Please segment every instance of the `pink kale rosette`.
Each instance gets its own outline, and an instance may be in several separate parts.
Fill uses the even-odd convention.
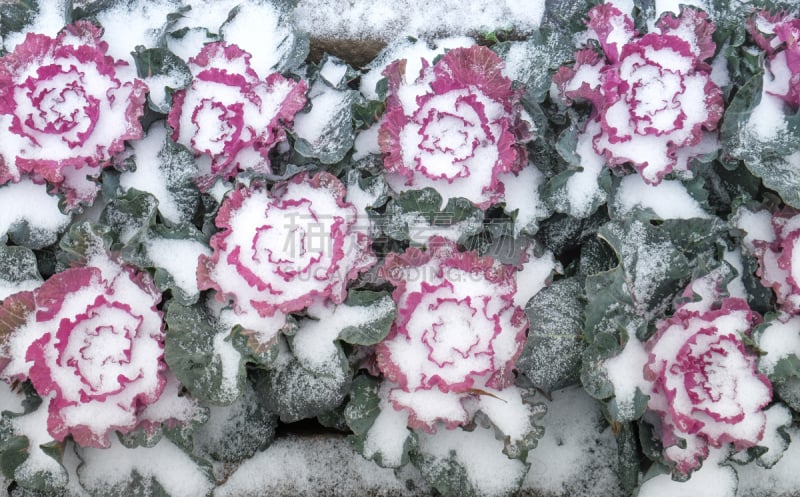
[[[413,81],[407,81],[405,60],[394,61],[384,72],[389,84],[385,116],[379,130],[379,141],[389,184],[397,191],[414,190],[429,187],[436,189],[446,201],[452,197],[465,197],[481,208],[485,208],[503,198],[504,188],[499,176],[505,173],[518,173],[527,163],[527,154],[523,143],[531,137],[522,119],[518,92],[512,89],[511,81],[502,74],[503,61],[485,46],[452,49],[433,66],[424,60],[420,75]]]
[[[440,237],[432,237],[427,253],[412,247],[402,254],[390,254],[381,272],[396,287],[392,295],[397,304],[397,317],[387,338],[376,346],[377,364],[386,379],[395,385],[388,393],[388,399],[398,411],[403,410],[409,412],[408,425],[433,433],[440,421],[448,430],[468,423],[471,417],[470,410],[464,405],[470,398],[487,390],[498,391],[512,384],[515,379],[513,369],[525,343],[528,320],[523,310],[513,302],[517,290],[513,267],[472,252],[460,252],[454,243]]]
[[[172,139],[190,149],[197,157],[200,174],[197,181],[202,190],[209,188],[217,178],[230,179],[240,170],[252,170],[270,173],[268,154],[275,145],[285,139],[284,127],[292,122],[296,113],[306,104],[307,82],[289,79],[277,73],[270,74],[263,82],[250,64],[251,55],[237,46],[217,42],[206,45],[188,64],[194,78],[189,87],[174,93],[172,107],[168,115],[168,122],[172,129]]]
[[[139,79],[124,77],[130,71],[126,62],[115,60],[106,54],[107,44],[101,40],[101,29],[86,21],[80,21],[66,27],[55,39],[44,35],[30,33],[12,52],[0,58],[0,129],[4,133],[0,145],[0,183],[17,182],[25,175],[40,183],[46,181],[58,187],[66,196],[66,205],[70,208],[93,199],[98,187],[85,177],[97,177],[113,156],[124,149],[124,141],[141,138],[143,132],[139,119],[143,115],[147,85]]]
[[[649,357],[644,369],[645,379],[653,383],[647,408],[656,416],[657,433],[659,425],[665,458],[683,476],[699,468],[709,453],[709,446],[718,447],[731,442],[737,451],[757,445],[765,432],[766,416],[763,410],[771,401],[772,391],[770,381],[762,374],[757,372],[757,356],[747,351],[742,339],[761,318],[741,298],[727,297],[696,302],[687,302],[679,306],[673,316],[659,324],[657,333],[645,343]],[[684,294],[688,301],[693,296],[691,287]]]
[[[723,114],[724,106],[721,90],[711,79],[711,68],[705,61],[714,55],[715,45],[711,38],[715,28],[705,13],[684,7],[679,16],[665,15],[656,24],[660,32],[638,36],[631,18],[609,3],[595,6],[589,13],[588,37],[599,41],[603,56],[590,47],[577,52],[574,67],[561,67],[552,80],[565,100],[587,100],[593,105],[593,120],[599,123],[599,131],[593,138],[593,147],[612,167],[631,163],[648,184],[658,184],[669,172],[687,170],[689,159],[707,151],[702,145],[705,131],[715,130]]]
[[[800,106],[800,20],[793,15],[784,12],[772,13],[761,11],[748,21],[749,30],[754,40],[759,47],[766,52],[768,69],[774,79],[769,93],[782,99],[796,111]]]
[[[269,192],[262,186],[238,187],[223,202],[216,219],[216,225],[223,230],[211,238],[212,256],[200,256],[198,271],[199,288],[217,290],[217,298],[224,302],[232,298],[235,311],[242,313],[253,310],[263,317],[302,310],[318,298],[329,299],[338,305],[346,299],[348,283],[376,262],[370,246],[370,240],[365,231],[368,222],[353,205],[344,200],[346,189],[339,179],[325,171],[313,176],[302,173],[285,182],[277,184]]]
[[[798,243],[800,239],[800,214],[797,210],[790,208],[785,208],[771,216],[771,238],[764,240],[753,240],[754,252],[759,261],[759,267],[757,274],[760,278],[763,285],[773,289],[782,310],[790,314],[800,314],[800,247]]]
[[[0,330],[3,336],[0,351],[3,378],[10,380],[30,379],[39,394],[49,400],[47,430],[53,438],[60,441],[69,435],[81,446],[108,447],[112,430],[127,433],[140,426],[139,413],[158,400],[165,386],[164,337],[162,315],[157,307],[162,297],[147,274],[106,261],[102,266],[73,268],[54,275],[36,290],[17,293],[7,298],[0,307]]]

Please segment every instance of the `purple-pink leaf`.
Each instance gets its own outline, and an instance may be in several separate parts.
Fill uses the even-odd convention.
[[[764,11],[760,11],[752,17],[748,23],[750,33],[759,47],[766,52],[768,69],[771,74],[776,80],[772,85],[773,90],[768,93],[781,98],[795,110],[800,108],[800,19],[785,12],[771,13]]]
[[[760,278],[763,285],[773,290],[777,298],[777,302],[783,311],[790,314],[800,314],[800,267],[793,266],[800,249],[797,245],[800,240],[800,213],[796,210],[788,207],[772,215],[771,223],[773,238],[769,240],[757,240],[753,242],[754,252],[759,261],[759,268],[757,274]]]

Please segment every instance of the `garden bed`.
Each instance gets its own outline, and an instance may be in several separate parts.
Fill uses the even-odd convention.
[[[795,5],[704,0],[679,7],[668,2],[458,1],[266,0],[93,2],[0,0],[0,379],[0,492],[15,496],[212,495],[639,497],[690,495],[740,497],[796,494],[800,456],[800,274],[793,271],[800,224],[800,129],[800,13]]]

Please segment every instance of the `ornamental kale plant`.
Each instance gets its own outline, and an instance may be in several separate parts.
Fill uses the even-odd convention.
[[[704,131],[715,131],[723,112],[723,102],[720,88],[710,79],[711,69],[706,62],[716,52],[712,37],[714,26],[705,13],[688,8],[682,9],[678,18],[667,15],[660,18],[656,25],[658,31],[639,37],[632,19],[609,3],[597,6],[590,10],[585,39],[598,41],[602,50],[601,56],[592,48],[585,48],[576,53],[576,64],[572,67],[562,67],[553,79],[563,98],[588,100],[593,105],[595,113],[594,126],[587,125],[587,133],[591,128],[593,148],[613,167],[631,164],[648,184],[658,184],[669,172],[688,169],[690,158],[703,153]],[[704,148],[713,149],[713,144]]]
[[[395,286],[393,297],[397,304],[397,317],[388,337],[376,346],[377,364],[386,380],[397,385],[388,392],[388,399],[396,409],[408,410],[409,426],[433,432],[440,421],[449,429],[466,423],[471,419],[463,404],[477,391],[501,390],[514,382],[513,367],[523,347],[527,321],[522,309],[514,304],[516,285],[513,266],[503,266],[489,258],[480,258],[473,252],[459,252],[454,243],[434,236],[429,242],[429,250],[425,253],[411,247],[402,255],[389,254],[382,269],[388,281]]]
[[[72,268],[59,272],[33,291],[17,293],[5,299],[0,314],[4,325],[3,378],[21,381],[29,379],[38,393],[49,400],[47,430],[54,440],[63,441],[68,434],[81,446],[108,447],[110,432],[128,433],[140,425],[139,412],[159,398],[165,387],[164,339],[163,318],[157,307],[161,297],[149,275],[98,255],[85,266]]]
[[[263,0],[0,1],[0,492],[2,496],[374,495],[655,497],[665,495],[790,496],[800,487],[800,250],[799,15],[797,4],[701,0],[674,9],[665,2],[482,2],[463,4],[474,18],[426,16],[443,6],[412,0],[391,3]],[[386,37],[362,41],[367,23]],[[426,23],[404,21],[411,11]]]
[[[192,74],[192,82],[187,88],[175,92],[167,120],[172,130],[172,140],[187,147],[198,156],[197,161],[199,171],[198,184],[202,190],[208,188],[218,176],[228,180],[240,170],[270,171],[268,155],[270,149],[284,138],[283,124],[290,124],[294,116],[305,105],[306,82],[290,80],[277,73],[272,74],[263,82],[250,65],[251,56],[237,46],[216,42],[204,46],[199,54],[189,59],[188,66]]]
[[[307,172],[296,175],[289,181],[275,184],[269,192],[253,185],[235,190],[222,202],[216,217],[216,225],[224,230],[212,236],[213,256],[200,255],[198,265],[198,289],[215,289],[218,301],[232,300],[234,312],[240,315],[256,314],[261,318],[277,318],[280,323],[275,330],[280,329],[289,313],[301,310],[320,298],[340,305],[347,297],[347,284],[375,263],[367,235],[359,229],[359,216],[354,206],[344,201],[345,189],[340,180],[325,171],[311,177]],[[268,326],[263,322],[259,327]]]
[[[423,58],[421,74],[414,80],[406,71],[407,62],[403,59],[393,62],[384,71],[388,84],[385,113],[379,132],[379,143],[383,153],[387,181],[396,192],[429,187],[435,188],[444,198],[464,197],[483,209],[502,199],[503,188],[500,175],[509,172],[517,173],[527,164],[527,153],[522,144],[529,139],[526,122],[522,121],[518,92],[513,89],[511,81],[502,74],[502,60],[488,48],[454,48],[433,65]]]
[[[771,384],[765,375],[756,372],[756,356],[746,351],[743,341],[759,318],[742,299],[734,297],[721,298],[713,295],[703,295],[700,301],[683,303],[677,307],[674,315],[659,325],[658,330],[647,342],[648,361],[645,367],[645,379],[653,382],[647,409],[659,417],[654,423],[660,427],[665,459],[674,464],[678,472],[686,474],[697,468],[708,455],[708,446],[720,447],[724,443],[732,443],[737,451],[753,447],[763,438],[766,422],[765,408],[771,400]],[[693,290],[689,286],[687,299]]]
[[[31,32],[10,54],[4,55],[0,73],[0,116],[0,126],[4,131],[2,148],[0,152],[0,183],[17,182],[24,174],[41,185],[46,181],[63,192],[67,206],[73,208],[80,202],[92,203],[97,187],[86,178],[99,176],[101,169],[108,166],[113,156],[123,150],[125,141],[143,137],[139,119],[144,112],[143,104],[148,87],[138,78],[128,78],[124,70],[125,62],[115,60],[106,54],[106,43],[101,40],[101,28],[85,21],[66,26],[55,38]]]

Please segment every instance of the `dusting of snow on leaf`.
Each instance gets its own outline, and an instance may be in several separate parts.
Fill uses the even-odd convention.
[[[706,281],[688,287],[684,295],[688,302],[679,305],[673,316],[659,323],[656,334],[645,343],[649,358],[644,368],[644,376],[651,384],[648,408],[655,417],[654,423],[659,426],[665,457],[679,474],[686,475],[699,468],[709,453],[709,446],[718,448],[731,442],[738,451],[757,445],[764,433],[766,418],[763,410],[772,399],[772,387],[767,377],[756,371],[757,357],[745,349],[742,339],[761,318],[748,307],[746,300],[730,297],[723,298]]]
[[[748,29],[757,45],[767,53],[767,70],[775,79],[769,93],[780,98],[796,110],[800,107],[800,19],[785,12],[771,13],[767,11],[760,11],[748,20]]]
[[[68,208],[93,201],[97,188],[87,177],[96,178],[114,155],[123,150],[125,140],[138,139],[143,133],[139,118],[143,115],[147,86],[142,80],[124,78],[128,64],[107,55],[107,43],[101,40],[102,30],[86,20],[68,26],[55,37],[31,33],[11,52],[0,58],[0,128],[3,132],[3,139],[0,143],[0,184],[19,181],[26,176],[39,183],[49,182],[65,195]]]
[[[372,266],[376,260],[369,246],[369,239],[363,228],[365,222],[353,205],[345,201],[345,186],[333,175],[322,171],[315,176],[304,173],[295,176],[289,181],[277,184],[269,192],[262,186],[240,187],[224,200],[216,218],[216,225],[223,230],[213,236],[210,243],[214,253],[210,256],[200,255],[198,269],[199,289],[216,289],[219,301],[232,300],[237,314],[256,313],[263,318],[302,310],[317,299],[329,299],[336,304],[341,304],[347,296],[347,283]]]
[[[722,116],[724,104],[721,91],[711,79],[711,66],[704,61],[713,55],[715,46],[710,37],[715,27],[703,12],[684,7],[677,18],[667,14],[656,24],[659,31],[637,36],[630,18],[609,3],[595,7],[589,12],[588,37],[599,39],[604,57],[590,48],[578,49],[574,67],[561,67],[552,80],[561,97],[569,103],[574,100],[587,100],[593,105],[593,120],[601,124],[600,129],[593,137],[593,147],[613,167],[631,163],[648,184],[658,184],[669,172],[688,170],[688,159],[701,153],[699,149],[693,153],[685,153],[702,144],[705,132],[714,131]]]
[[[287,78],[274,72],[262,80],[251,66],[251,55],[234,45],[217,42],[205,45],[199,53],[190,59],[188,64],[193,76],[192,84],[186,89],[177,91],[173,97],[173,106],[168,115],[168,122],[172,129],[172,139],[192,150],[197,157],[200,171],[197,181],[199,188],[208,190],[217,178],[231,179],[240,170],[252,170],[265,173],[271,173],[267,154],[278,143],[285,139],[285,127],[291,123],[295,115],[306,103],[307,82]]]
[[[513,268],[472,252],[459,252],[454,243],[440,237],[432,237],[427,253],[412,247],[402,254],[390,254],[381,270],[384,277],[396,287],[392,295],[397,303],[397,317],[387,339],[376,346],[378,366],[388,380],[398,385],[387,396],[396,409],[409,411],[409,426],[434,433],[438,422],[451,429],[468,422],[471,416],[462,404],[486,389],[502,390],[514,381],[513,368],[524,344],[528,321],[522,309],[513,302],[517,287]]]
[[[379,132],[379,143],[387,173],[387,182],[398,192],[433,187],[441,194],[445,202],[451,197],[464,197],[483,209],[501,199],[505,190],[499,176],[505,173],[518,173],[527,163],[527,153],[523,143],[531,138],[527,126],[522,120],[518,92],[512,89],[511,81],[502,74],[503,61],[487,47],[474,46],[450,50],[433,67],[425,60],[417,78],[406,72],[407,62],[403,59],[390,64],[384,71],[389,83],[389,94],[386,101],[386,111]]]
[[[162,315],[157,307],[162,297],[148,275],[106,259],[95,266],[72,268],[56,274],[32,292],[22,292],[8,297],[0,308],[0,320],[4,323],[0,358],[3,378],[20,380],[29,378],[40,395],[50,395],[47,428],[53,438],[60,441],[69,435],[81,446],[108,447],[110,434],[115,430],[124,433],[135,430],[140,421],[138,414],[148,405],[157,401],[165,387],[164,338]]]

